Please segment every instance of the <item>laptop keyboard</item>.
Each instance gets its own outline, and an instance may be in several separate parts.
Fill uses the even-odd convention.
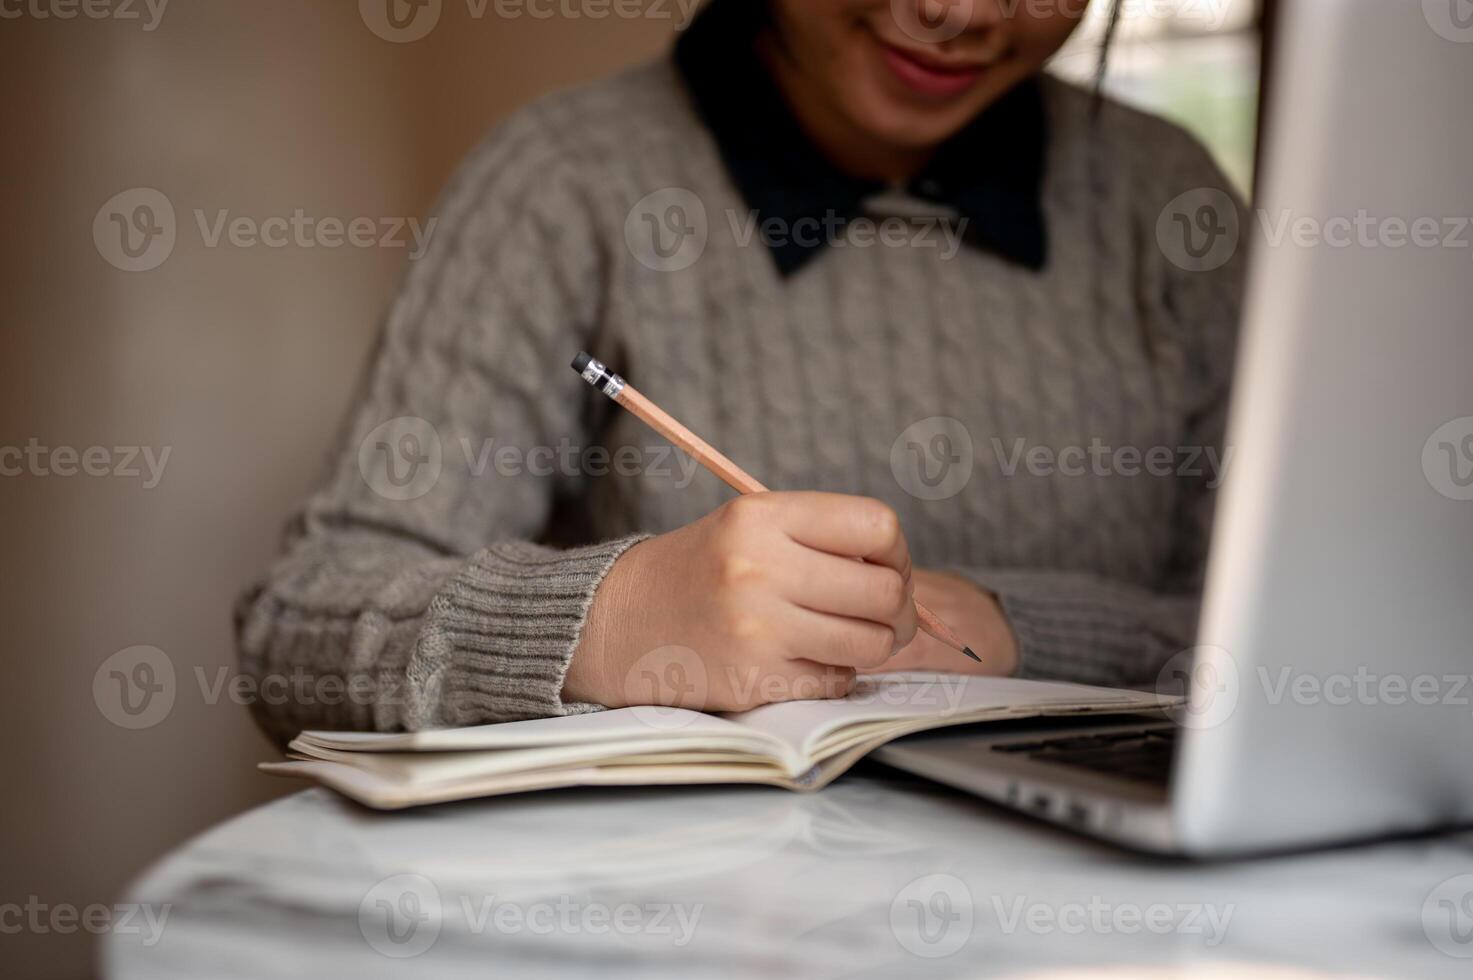
[[[992,750],[1005,753],[1021,753],[1034,760],[1084,769],[1136,782],[1159,786],[1167,785],[1174,753],[1176,727],[1167,727],[1084,735],[1064,735],[1035,740],[993,745]]]

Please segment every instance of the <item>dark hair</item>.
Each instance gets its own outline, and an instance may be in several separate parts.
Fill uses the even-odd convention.
[[[1105,31],[1102,39],[1096,66],[1094,85],[1094,109],[1097,113],[1103,100],[1103,86],[1108,67],[1109,54],[1121,15],[1121,0],[1108,0],[1110,7]]]

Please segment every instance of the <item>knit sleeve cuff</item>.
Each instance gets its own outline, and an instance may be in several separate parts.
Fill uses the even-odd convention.
[[[1084,574],[1047,570],[983,570],[953,569],[996,596],[1016,639],[1019,677],[1061,680],[1105,686],[1136,686],[1153,684],[1164,662],[1193,641],[1199,603],[1196,596],[1160,595],[1145,589]]]
[[[408,701],[405,722],[410,728],[460,726],[598,711],[601,705],[562,701],[561,692],[569,662],[580,637],[595,593],[611,566],[628,548],[649,535],[633,535],[589,546],[563,550],[518,541],[499,543],[475,553],[432,601],[408,668]]]

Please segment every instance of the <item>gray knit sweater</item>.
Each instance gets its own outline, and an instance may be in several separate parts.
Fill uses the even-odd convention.
[[[291,692],[257,708],[261,723],[278,739],[308,727],[413,729],[554,715],[596,708],[561,700],[561,682],[600,578],[635,540],[689,523],[731,497],[731,492],[569,371],[571,355],[586,348],[772,488],[842,491],[882,498],[899,511],[916,565],[957,570],[998,595],[1018,641],[1022,675],[1109,684],[1149,683],[1165,659],[1192,642],[1215,482],[1220,477],[1224,408],[1239,307],[1239,261],[1208,272],[1183,271],[1157,246],[1157,218],[1179,193],[1227,185],[1203,149],[1173,125],[1108,102],[1092,123],[1090,94],[1051,79],[1044,85],[1050,132],[1043,200],[1051,253],[1043,271],[1028,270],[975,247],[948,248],[938,230],[827,248],[789,279],[780,278],[674,68],[664,59],[609,80],[542,99],[499,126],[463,164],[438,205],[439,223],[427,252],[409,270],[325,481],[290,528],[284,554],[242,602],[237,615],[241,668],[265,689]],[[694,197],[708,220],[696,246],[652,250],[654,225],[690,227]]]

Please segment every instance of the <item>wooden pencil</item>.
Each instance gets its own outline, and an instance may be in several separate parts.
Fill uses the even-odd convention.
[[[738,492],[744,494],[767,492],[766,487],[621,378],[585,352],[580,352],[572,363],[573,369],[592,385],[647,424]],[[942,643],[980,663],[980,659],[952,629],[917,600],[915,604],[919,628]]]

